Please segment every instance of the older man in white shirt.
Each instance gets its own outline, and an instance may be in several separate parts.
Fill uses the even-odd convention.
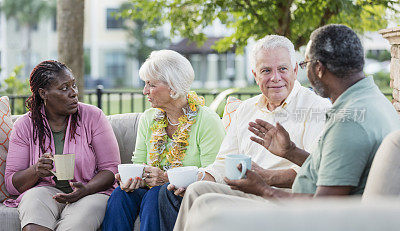
[[[322,131],[325,119],[325,112],[331,106],[330,102],[304,87],[296,80],[298,68],[295,58],[295,52],[293,44],[286,37],[275,35],[269,35],[257,41],[251,53],[252,72],[262,93],[241,103],[232,117],[231,123],[214,163],[206,168],[206,180],[224,184],[224,164],[225,156],[229,154],[242,154],[250,156],[253,162],[252,167],[269,185],[284,188],[290,188],[294,180],[299,167],[290,162],[271,153],[262,146],[251,140],[252,133],[248,129],[250,122],[261,119],[273,124],[278,123],[288,131],[292,140],[296,146],[309,151],[320,135]],[[173,214],[177,214],[181,199],[176,198],[170,193],[160,193],[159,202],[161,221],[161,230],[171,229],[171,225],[175,222]],[[224,190],[216,192],[243,196],[243,192],[232,190],[225,184]],[[175,190],[175,195],[182,195],[185,189],[175,189],[173,185],[169,185],[168,190]],[[180,231],[180,224],[176,223],[175,229]],[[185,216],[181,209],[179,216]]]
[[[248,129],[249,122],[261,119],[273,124],[280,123],[289,133],[292,140],[297,146],[309,151],[321,133],[324,123],[326,110],[331,106],[330,102],[304,87],[296,80],[298,68],[295,59],[294,45],[284,36],[270,35],[256,42],[250,58],[253,67],[252,72],[263,94],[244,101],[238,108],[232,117],[231,123],[220,149],[215,162],[206,168],[208,175],[207,179],[219,183],[224,183],[224,159],[227,154],[244,154],[250,156],[253,162],[253,167],[261,173],[269,185],[290,188],[299,167],[287,160],[272,154],[262,146],[254,142],[249,138],[253,135]]]

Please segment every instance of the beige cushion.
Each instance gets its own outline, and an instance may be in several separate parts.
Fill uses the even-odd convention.
[[[6,163],[5,165],[8,150],[9,142],[9,138],[12,128],[13,124],[11,118],[11,113],[9,103],[9,98],[6,96],[2,96],[4,97],[0,97],[0,202],[2,202],[7,198],[9,197],[9,193],[6,191],[4,177],[5,169]]]
[[[385,137],[375,155],[368,178],[364,192],[363,197],[368,200],[373,197],[386,196],[400,196],[400,130],[391,133]]]
[[[242,101],[234,97],[231,96],[227,98],[226,104],[224,109],[224,113],[222,118],[222,122],[225,129],[226,130],[230,127],[231,121],[234,113],[239,106],[242,102]]]
[[[107,116],[113,129],[115,135],[119,146],[121,161],[123,163],[132,163],[131,158],[132,160],[132,155],[135,149],[136,139],[138,126],[140,117],[142,113],[127,113],[123,114],[119,114],[115,115]]]

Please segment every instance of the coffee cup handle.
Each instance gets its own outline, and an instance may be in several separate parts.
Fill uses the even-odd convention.
[[[50,154],[51,156],[45,158],[47,158],[53,160],[53,164],[54,162],[54,156],[49,153],[44,153],[46,154]],[[57,171],[49,170],[54,176],[56,176],[56,172]]]
[[[240,177],[240,179],[244,178],[245,175],[247,171],[247,165],[245,161],[241,161],[240,164],[242,165],[242,169]]]
[[[202,176],[200,180],[198,181],[202,181],[205,177],[205,170],[203,169],[199,169],[199,172],[202,172]]]

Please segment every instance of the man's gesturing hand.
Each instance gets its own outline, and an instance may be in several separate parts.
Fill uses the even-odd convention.
[[[278,123],[274,126],[269,123],[265,121],[260,119],[256,119],[256,122],[249,122],[249,129],[252,133],[256,135],[251,137],[250,139],[255,142],[263,146],[272,153],[283,158],[287,158],[287,154],[291,151],[297,147],[290,139],[288,132]]]

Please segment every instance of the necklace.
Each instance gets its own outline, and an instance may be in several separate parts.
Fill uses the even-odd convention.
[[[150,142],[152,147],[149,153],[149,160],[148,164],[155,167],[166,170],[171,168],[183,166],[182,161],[185,156],[187,147],[189,144],[188,140],[191,127],[196,121],[195,117],[197,116],[199,105],[204,106],[204,97],[198,97],[195,92],[189,92],[188,97],[188,105],[183,110],[184,114],[177,120],[180,121],[176,124],[171,123],[165,112],[161,109],[155,114],[153,126],[151,126],[152,134]],[[168,137],[166,130],[168,123],[174,126],[178,126],[176,130],[172,136],[171,143],[168,144]],[[165,166],[160,166],[164,159],[166,159]]]
[[[166,116],[169,124],[173,126],[178,126],[179,124],[179,120],[178,123],[172,123],[170,120],[168,116]]]

